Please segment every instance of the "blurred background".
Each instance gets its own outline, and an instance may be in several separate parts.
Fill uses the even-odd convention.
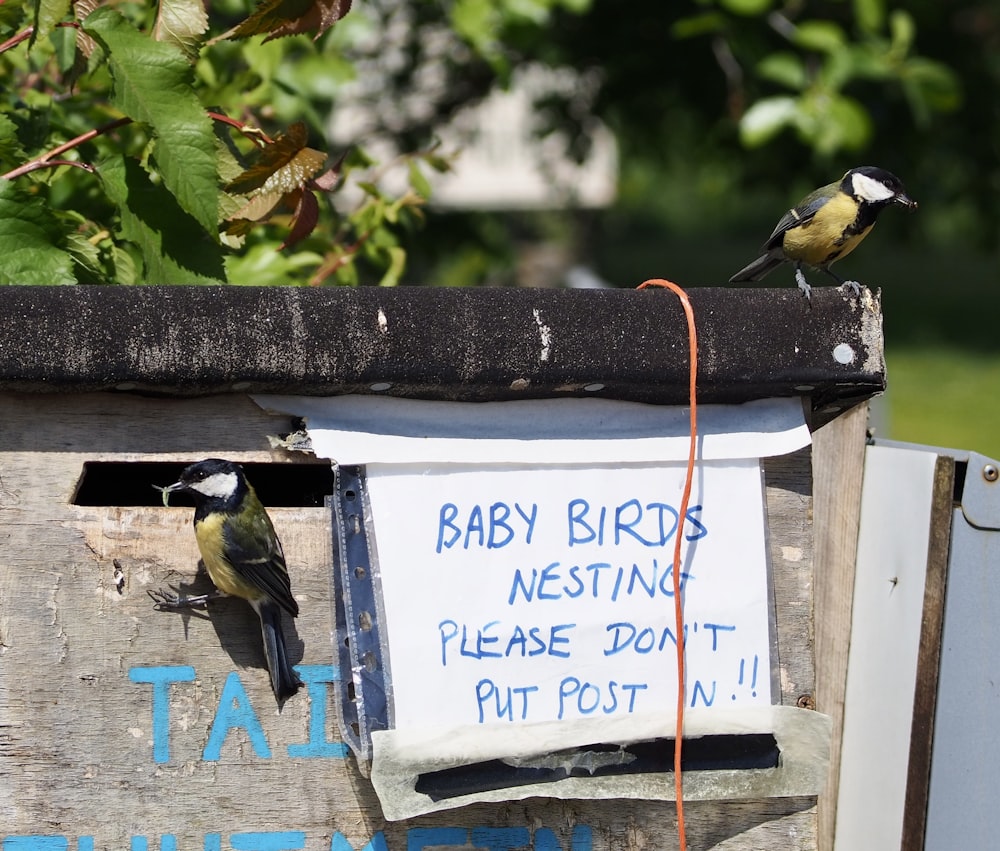
[[[332,210],[358,210],[359,198],[417,195],[427,202],[359,239],[353,255],[323,282],[446,286],[633,287],[648,277],[667,277],[686,287],[719,286],[754,256],[782,213],[809,191],[858,165],[878,165],[898,175],[921,208],[887,210],[866,242],[835,270],[882,292],[890,390],[876,405],[874,425],[880,436],[1000,455],[1000,335],[997,330],[1000,212],[1000,3],[971,0],[788,0],[691,0],[687,2],[587,0],[371,0],[358,4],[307,53],[284,40],[257,47],[264,68],[298,98],[309,97],[331,150],[349,150],[344,170],[361,165],[375,170],[370,182],[334,195]],[[273,284],[280,271],[252,251],[230,264],[231,281]],[[791,267],[782,267],[763,282],[767,287],[794,286]],[[281,92],[273,88],[269,110],[281,114]],[[824,287],[826,277],[815,271],[809,279]]]

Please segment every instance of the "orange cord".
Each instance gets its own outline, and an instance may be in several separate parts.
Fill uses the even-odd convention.
[[[678,297],[686,315],[689,335],[690,376],[689,381],[690,427],[690,441],[685,483],[682,495],[674,549],[673,570],[673,583],[677,662],[677,701],[674,762],[675,792],[679,847],[683,851],[687,849],[683,802],[683,783],[681,767],[685,701],[685,651],[683,607],[681,595],[681,549],[683,534],[683,524],[687,513],[692,486],[697,446],[697,411],[696,390],[697,368],[697,340],[694,314],[687,295],[684,290],[672,282],[662,279],[651,279],[642,283],[637,289],[644,289],[654,287],[671,289]]]

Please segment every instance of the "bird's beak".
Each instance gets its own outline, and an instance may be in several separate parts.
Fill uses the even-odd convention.
[[[895,195],[894,202],[910,209],[917,209],[919,204],[904,193]]]

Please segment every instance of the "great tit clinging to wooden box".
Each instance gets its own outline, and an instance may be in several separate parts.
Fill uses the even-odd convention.
[[[782,217],[763,247],[765,253],[731,277],[730,283],[758,281],[783,262],[795,263],[795,280],[807,299],[812,289],[805,278],[801,268],[803,264],[823,270],[842,285],[849,287],[857,294],[861,289],[855,281],[843,281],[828,268],[832,263],[850,253],[869,233],[882,209],[893,203],[914,209],[918,205],[906,193],[902,183],[895,175],[879,167],[864,166],[848,170],[842,179],[813,191]]]
[[[152,595],[159,608],[173,608],[201,604],[214,597],[232,595],[248,601],[260,618],[264,648],[272,689],[279,703],[294,694],[303,684],[288,661],[281,621],[282,610],[295,618],[300,609],[291,592],[290,581],[281,545],[269,517],[239,464],[219,459],[207,459],[191,465],[183,470],[177,482],[162,489],[165,502],[170,491],[190,492],[195,502],[194,528],[198,546],[206,571],[220,593],[198,597],[177,597],[159,592]]]

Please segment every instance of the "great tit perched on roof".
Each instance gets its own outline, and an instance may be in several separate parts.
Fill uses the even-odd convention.
[[[801,269],[803,264],[823,270],[841,284],[858,294],[861,288],[855,281],[843,281],[828,268],[832,263],[848,254],[868,235],[882,209],[891,204],[898,204],[911,209],[918,206],[906,193],[902,183],[895,175],[878,167],[864,166],[848,170],[840,180],[817,189],[804,198],[781,218],[763,248],[765,253],[731,277],[730,283],[758,281],[783,262],[795,263],[795,280],[807,299],[812,291]]]
[[[199,597],[176,597],[159,592],[151,595],[161,610],[202,604],[215,597],[232,595],[248,601],[260,618],[264,648],[272,689],[279,703],[296,693],[303,684],[288,661],[282,626],[282,611],[296,618],[300,609],[292,594],[282,547],[269,517],[240,465],[227,460],[207,459],[186,467],[176,483],[160,489],[166,502],[170,492],[188,492],[195,501],[194,527],[197,542],[206,571],[219,592]]]

